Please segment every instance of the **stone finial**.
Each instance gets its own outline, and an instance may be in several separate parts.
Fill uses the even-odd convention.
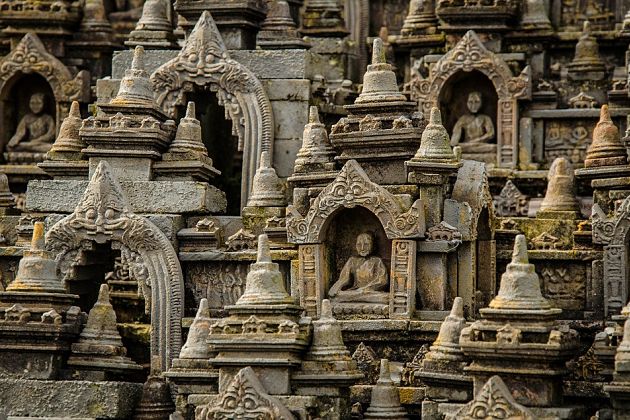
[[[0,209],[4,209],[11,208],[15,206],[15,199],[14,195],[10,191],[9,183],[7,175],[3,172],[0,172]]]
[[[561,157],[554,160],[548,172],[548,184],[546,193],[540,207],[541,212],[549,211],[554,212],[560,211],[565,212],[575,212],[579,211],[579,203],[576,197],[575,192],[574,172],[571,164],[565,157]]]
[[[144,3],[141,17],[136,26],[129,36],[129,40],[124,43],[128,46],[136,46],[141,45],[146,47],[155,49],[168,48],[175,46],[173,30],[171,23],[168,17],[168,9],[171,3],[166,0],[148,0]]]
[[[600,119],[593,132],[593,139],[591,144],[588,149],[584,164],[586,168],[592,167],[625,165],[627,161],[627,153],[625,148],[621,143],[618,129],[611,119],[608,106],[605,104],[601,106]]]
[[[290,6],[286,0],[272,0],[268,2],[268,10],[266,18],[262,25],[261,30],[258,34],[257,43],[263,49],[301,49],[310,48],[309,44],[305,43],[298,35],[297,31],[297,27],[290,13]]]
[[[145,69],[144,57],[145,53],[144,47],[140,46],[135,46],[131,68],[125,70],[125,74],[120,83],[120,87],[117,95],[110,103],[114,105],[131,105],[135,104],[147,106],[154,106],[153,90],[149,79],[149,75]]]
[[[590,21],[585,21],[583,25],[583,31],[576,45],[574,59],[569,63],[568,68],[570,75],[573,73],[586,73],[585,77],[588,76],[595,79],[600,79],[604,77],[605,66],[600,56],[598,43],[596,38],[591,33]],[[596,77],[595,78],[595,73],[602,73]]]
[[[309,110],[309,122],[304,126],[302,146],[297,154],[294,169],[294,173],[310,171],[310,169],[317,169],[333,161],[334,151],[330,144],[326,130],[325,125],[320,122],[317,106],[311,106]]]
[[[88,146],[81,139],[79,132],[82,124],[82,120],[78,101],[73,101],[71,105],[69,114],[63,121],[60,128],[58,136],[48,154],[48,156],[52,156],[58,153],[65,153],[80,154],[81,150]]]
[[[108,34],[112,34],[112,26],[107,18],[107,14],[102,0],[86,0],[83,9],[83,15],[80,27],[80,31],[86,33],[94,34],[95,32],[99,32]]]
[[[200,122],[196,119],[195,112],[195,103],[190,100],[187,105],[186,115],[180,120],[174,140],[169,148],[169,153],[184,153],[193,152],[191,153],[207,156],[207,150],[203,142]]]
[[[404,21],[401,32],[402,36],[414,36],[428,34],[434,34],[437,30],[437,17],[435,13],[435,0],[410,0],[408,13]]]
[[[275,170],[271,165],[270,154],[266,151],[261,152],[260,165],[254,177],[252,184],[252,189],[251,194],[247,203],[248,207],[282,207],[286,204],[282,182],[277,175]]]
[[[204,359],[210,357],[210,348],[207,343],[207,339],[210,329],[210,316],[208,302],[206,298],[202,298],[195,318],[190,327],[186,343],[183,346],[179,356],[180,359]]]
[[[327,299],[323,299],[321,306],[321,314],[318,320],[313,321],[313,338],[311,346],[307,355],[307,360],[320,360],[324,361],[341,360],[351,360],[350,354],[343,341],[341,327],[337,320],[333,316],[331,302]]]
[[[399,393],[391,378],[391,374],[389,366],[389,361],[386,359],[381,359],[379,377],[372,391],[370,404],[364,415],[364,419],[381,419],[406,420],[408,417],[403,407],[401,406]]]
[[[453,163],[457,160],[450,144],[450,138],[442,123],[440,110],[435,106],[431,109],[429,122],[422,134],[421,143],[419,148],[412,160],[445,162]]]
[[[285,304],[295,304],[294,300],[286,291],[284,280],[277,264],[272,262],[271,258],[268,235],[262,233],[258,238],[258,244],[257,261],[251,265],[250,271],[247,276],[245,291],[235,305],[262,305]]]
[[[136,407],[133,420],[168,420],[170,415],[174,412],[176,408],[173,402],[169,385],[162,376],[151,375],[144,384],[140,401]]]
[[[521,28],[529,30],[538,30],[551,29],[551,23],[547,14],[544,0],[525,0],[525,11],[523,14],[521,21]]]
[[[406,102],[406,98],[400,91],[396,80],[396,76],[390,64],[386,63],[385,50],[382,38],[375,38],[373,42],[372,59],[372,64],[369,65],[363,79],[363,88],[361,93],[354,103],[357,104],[380,103],[395,102]]]
[[[529,263],[526,238],[524,235],[517,235],[515,240],[511,263],[509,263],[504,274],[502,275],[498,295],[490,302],[489,307],[493,309],[510,310],[543,310],[552,309],[549,301],[542,296],[539,278],[535,271],[534,265]]]
[[[53,255],[44,248],[44,222],[35,222],[33,228],[33,232],[30,250],[25,250],[19,264],[15,280],[8,285],[7,291],[18,292],[43,293],[66,293],[65,287],[57,277],[56,271],[57,265]]]
[[[461,352],[459,348],[459,337],[462,329],[465,327],[466,323],[463,311],[463,299],[460,297],[455,297],[450,314],[445,319],[441,326],[438,336],[431,347],[431,351],[439,350],[443,351],[452,349]]]

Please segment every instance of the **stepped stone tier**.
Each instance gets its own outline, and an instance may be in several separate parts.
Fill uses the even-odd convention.
[[[251,418],[296,419],[472,419],[496,417],[534,419],[622,419],[630,409],[628,356],[630,304],[630,0],[385,0],[363,1],[319,0],[0,0],[0,419],[186,419]]]

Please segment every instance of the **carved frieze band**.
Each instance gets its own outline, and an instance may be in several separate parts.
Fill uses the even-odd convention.
[[[416,283],[416,252],[417,242],[414,240],[392,240],[392,262],[390,292],[390,305],[389,314],[391,319],[410,319],[413,315],[415,307]]]

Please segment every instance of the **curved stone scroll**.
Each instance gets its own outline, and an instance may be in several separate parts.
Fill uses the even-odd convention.
[[[232,120],[233,133],[239,138],[238,150],[243,152],[243,177],[241,195],[242,206],[244,206],[251,191],[251,184],[257,168],[262,151],[268,151],[272,157],[274,133],[273,113],[269,99],[259,79],[249,69],[229,57],[228,51],[210,14],[206,11],[202,14],[178,56],[159,67],[151,76],[151,81],[157,96],[157,103],[170,117],[175,117],[176,107],[186,104],[186,93],[194,90],[195,86],[204,88],[209,87],[216,92],[219,102],[226,110],[226,117]]]
[[[323,189],[313,202],[306,216],[302,216],[292,205],[288,206],[287,220],[286,224],[288,237],[290,242],[300,244],[321,243],[331,216],[343,208],[363,207],[372,212],[380,221],[388,238],[392,239],[424,237],[425,229],[424,209],[420,200],[416,200],[410,208],[406,208],[400,199],[379,185],[372,182],[358,163],[354,160],[349,160],[344,166],[335,180]]]
[[[122,189],[112,174],[107,161],[101,161],[74,212],[61,220],[50,229],[46,236],[46,245],[49,250],[55,253],[61,276],[66,280],[74,277],[74,268],[80,265],[83,251],[91,249],[93,245],[111,242],[112,248],[120,249],[122,258],[128,263],[133,275],[139,282],[138,288],[145,298],[145,308],[151,317],[151,363],[153,373],[168,370],[172,359],[178,355],[181,345],[181,324],[184,294],[183,276],[176,252],[163,232],[147,219],[132,213]]]
[[[497,119],[498,163],[502,166],[515,166],[518,150],[517,145],[518,107],[516,103],[517,99],[531,99],[531,70],[528,65],[518,76],[514,77],[507,63],[497,55],[486,48],[474,31],[469,30],[456,45],[437,62],[426,79],[418,78],[411,82],[411,93],[413,98],[418,100],[420,108],[428,115],[432,107],[439,107],[439,95],[448,80],[459,72],[469,72],[476,70],[484,74],[493,84],[498,96]]]
[[[56,126],[60,127],[61,122],[69,112],[71,102],[76,100],[85,103],[89,101],[89,75],[87,71],[81,71],[73,78],[68,68],[59,60],[47,51],[45,47],[36,34],[30,32],[25,35],[14,49],[6,56],[0,59],[0,98],[5,98],[8,93],[6,90],[14,79],[22,74],[38,74],[46,80],[52,89],[57,106],[56,113]]]

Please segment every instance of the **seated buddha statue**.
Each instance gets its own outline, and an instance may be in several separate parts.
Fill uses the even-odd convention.
[[[469,113],[460,117],[455,124],[451,138],[451,146],[460,146],[463,153],[490,153],[496,151],[496,144],[491,144],[495,138],[495,129],[491,118],[484,114],[479,113],[482,103],[482,96],[480,92],[473,91],[468,95],[467,106]]]
[[[45,153],[51,148],[55,138],[55,122],[52,116],[44,113],[44,94],[40,93],[36,93],[31,96],[29,103],[30,112],[23,116],[18,125],[16,132],[9,141],[6,146],[7,151],[18,152]]]
[[[364,303],[369,303],[388,304],[389,294],[386,289],[388,285],[388,276],[387,269],[381,258],[377,256],[371,256],[374,246],[374,239],[370,233],[363,233],[357,236],[356,243],[356,248],[358,255],[350,257],[342,269],[339,278],[331,287],[328,294],[333,302]]]

